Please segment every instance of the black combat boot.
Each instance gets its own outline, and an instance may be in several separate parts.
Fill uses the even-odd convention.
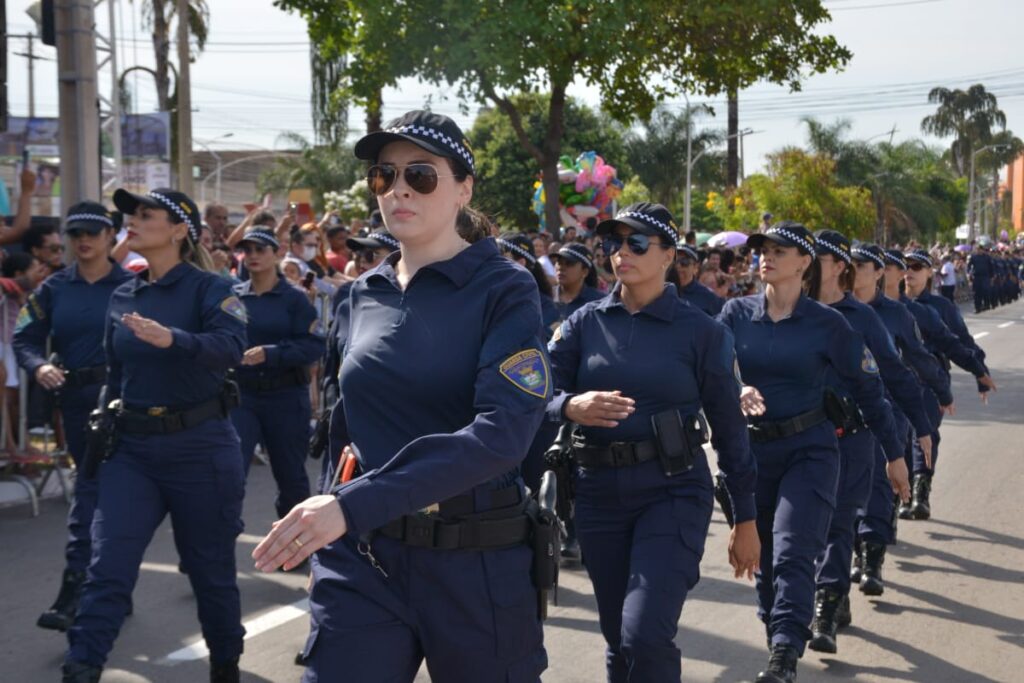
[[[884,585],[881,574],[881,570],[886,552],[886,545],[872,543],[864,541],[862,551],[864,556],[863,569],[863,574],[860,585],[860,591],[866,595],[873,596],[881,596],[884,591]]]
[[[216,663],[211,661],[210,668],[210,683],[240,683],[240,673],[238,663],[238,658],[224,662]]]
[[[852,584],[859,584],[861,579],[863,558],[859,541],[855,541],[854,546],[854,554],[850,576]]]
[[[756,683],[793,683],[796,679],[796,672],[799,656],[797,650],[790,646],[779,644],[775,644],[772,649],[767,668],[759,673],[756,679]]]
[[[85,572],[68,570],[66,569],[63,574],[62,584],[57,598],[53,605],[38,618],[37,627],[65,632],[72,624],[76,613],[81,588],[85,580]]]
[[[815,597],[814,616],[811,627],[812,631],[812,638],[807,646],[816,652],[837,653],[836,633],[838,627],[837,620],[837,613],[842,599],[839,594],[828,589],[823,588],[818,590]]]
[[[836,614],[836,619],[838,628],[843,628],[850,625],[852,622],[852,616],[849,595],[847,594],[843,596]]]
[[[926,520],[930,518],[930,504],[931,476],[923,473],[914,476],[912,493],[911,514],[911,519],[922,520]]]
[[[68,661],[62,667],[62,683],[98,683],[102,672],[102,667],[98,667],[92,666],[78,662]]]
[[[574,519],[570,518],[566,523],[566,536],[561,546],[561,563],[563,566],[568,565],[575,565],[581,562],[581,552],[575,531],[575,526]]]

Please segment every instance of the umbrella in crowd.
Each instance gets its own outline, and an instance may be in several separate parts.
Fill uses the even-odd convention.
[[[961,244],[954,247],[955,250],[961,252],[969,252],[972,248],[970,244]]]
[[[698,232],[695,234],[696,242],[697,246],[704,246],[712,236],[712,234],[707,232]]]
[[[707,244],[712,247],[725,247],[734,248],[744,245],[748,239],[748,235],[744,233],[735,231],[725,231],[715,235],[708,240]]]

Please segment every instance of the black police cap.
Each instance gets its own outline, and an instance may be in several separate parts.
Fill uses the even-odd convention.
[[[350,250],[369,249],[376,249],[381,248],[396,251],[400,249],[400,242],[391,233],[386,230],[378,230],[365,237],[351,237],[346,240],[346,244]]]
[[[132,193],[122,188],[115,191],[113,198],[115,206],[126,215],[132,215],[140,205],[155,209],[162,209],[168,211],[174,223],[185,223],[188,227],[189,236],[194,243],[198,244],[202,227],[199,210],[193,200],[183,193],[169,188],[159,188],[149,191],[146,195]]]
[[[500,248],[526,260],[527,263],[532,266],[537,263],[537,258],[535,254],[532,242],[529,237],[520,233],[515,233],[507,232],[502,234],[495,240]]]
[[[929,253],[923,249],[915,249],[905,254],[905,258],[908,262],[913,261],[923,263],[929,267],[933,267],[933,261]]]
[[[580,243],[571,243],[564,246],[555,254],[549,257],[553,260],[557,260],[563,258],[581,263],[589,269],[594,269],[593,255],[589,249],[584,245]]]
[[[271,247],[276,251],[279,247],[279,242],[271,229],[262,226],[258,226],[253,228],[248,229],[241,240],[239,240],[239,244],[249,242]]]
[[[597,234],[602,235],[611,232],[616,225],[623,224],[628,226],[643,234],[650,236],[661,236],[674,246],[679,240],[678,230],[672,215],[667,208],[660,204],[645,202],[639,202],[630,205],[619,211],[614,218],[607,219],[599,223],[596,228]]]
[[[369,161],[376,161],[382,148],[387,144],[398,141],[408,141],[433,154],[455,160],[469,175],[475,175],[475,162],[472,150],[459,126],[450,117],[421,110],[413,110],[389,122],[382,130],[367,134],[356,143],[354,150],[356,158]]]
[[[72,230],[81,231],[96,235],[104,229],[115,229],[117,225],[113,213],[100,203],[89,201],[83,201],[70,206],[65,219],[64,228],[65,232]]]
[[[762,249],[765,242],[770,241],[785,247],[796,247],[804,253],[813,257],[816,257],[815,237],[806,227],[799,223],[792,221],[781,221],[773,225],[764,232],[751,235],[745,244],[752,249],[758,250]]]
[[[851,252],[851,243],[844,235],[834,230],[824,229],[814,233],[815,240],[815,244],[818,254],[828,253],[848,264],[852,263]]]
[[[851,256],[854,261],[871,262],[879,267],[884,268],[886,264],[884,251],[875,244],[863,243],[851,247]]]
[[[893,265],[903,270],[907,270],[908,267],[905,256],[902,251],[894,249],[888,249],[883,251],[883,257],[886,265]]]

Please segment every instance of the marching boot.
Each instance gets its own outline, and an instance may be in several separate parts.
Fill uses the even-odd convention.
[[[218,663],[211,662],[210,667],[210,683],[240,683],[240,673],[238,663],[238,658],[224,662]]]
[[[576,535],[574,519],[570,518],[566,523],[566,536],[561,546],[560,553],[561,566],[574,565],[579,563],[581,559],[581,552]]]
[[[911,508],[911,518],[918,520],[926,520],[930,518],[930,503],[931,475],[925,474],[914,475]]]
[[[775,644],[772,649],[767,668],[759,673],[756,679],[756,683],[794,683],[796,679],[796,669],[799,656],[795,648],[781,644]]]
[[[859,584],[861,579],[862,571],[862,564],[863,560],[860,543],[855,541],[854,546],[854,554],[850,576],[852,584]]]
[[[886,546],[882,544],[863,542],[863,550],[864,558],[862,579],[860,585],[861,592],[869,596],[881,596],[884,591],[884,585],[881,574],[881,570],[886,552]]]
[[[848,594],[843,596],[836,614],[836,619],[838,628],[843,628],[850,625],[852,622],[852,616],[849,596]]]
[[[62,666],[62,683],[98,683],[102,672],[102,667],[96,667],[85,664],[79,662],[69,661]]]
[[[65,632],[72,624],[76,613],[79,596],[86,577],[84,571],[74,571],[66,569],[63,574],[62,584],[57,598],[53,605],[38,618],[37,627]]]
[[[812,638],[807,646],[816,652],[837,653],[836,633],[838,627],[837,620],[837,612],[842,601],[842,597],[837,593],[827,589],[823,588],[818,590],[815,597],[814,616],[811,627],[812,631]]]

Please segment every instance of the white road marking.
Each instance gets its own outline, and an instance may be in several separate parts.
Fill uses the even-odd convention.
[[[988,332],[979,332],[981,333],[974,334],[973,337],[976,340],[980,339],[991,334]]]
[[[999,328],[1006,328],[1015,324],[1015,322],[1014,321],[1011,321],[1004,323],[997,326]]]
[[[272,610],[243,623],[246,632],[245,641],[302,616],[308,615],[309,610],[308,599],[303,599],[289,605]],[[205,642],[201,640],[171,653],[157,663],[167,666],[200,659],[208,656],[209,652]]]

